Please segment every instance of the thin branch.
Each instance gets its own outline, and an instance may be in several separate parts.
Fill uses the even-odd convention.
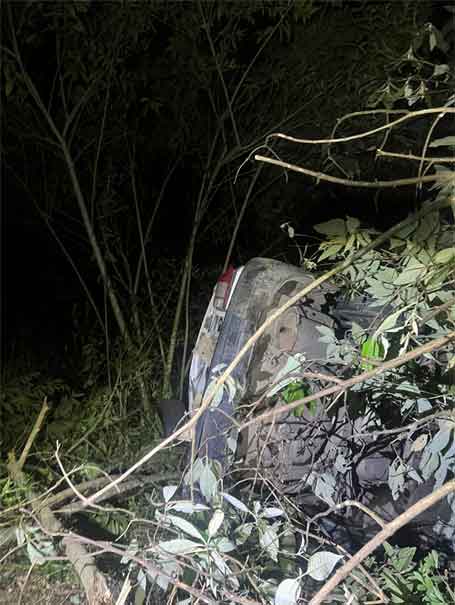
[[[363,504],[354,500],[345,500],[345,501],[338,503],[319,513],[310,518],[307,522],[306,538],[308,544],[308,539],[309,531],[311,524],[317,520],[326,516],[336,511],[341,510],[347,507],[353,507],[357,508],[369,516],[382,528],[386,528],[386,522],[376,513]]]
[[[120,495],[138,488],[143,488],[147,485],[165,481],[182,479],[178,473],[169,473],[167,474],[162,472],[154,475],[141,475],[136,478],[125,482],[112,493],[106,493],[103,497],[98,500],[98,503]],[[54,513],[69,515],[85,510],[85,504],[80,501],[71,503],[59,508]],[[107,478],[103,478],[87,481],[77,486],[79,491],[83,488],[96,488],[101,487],[112,480],[114,476]],[[57,494],[52,501],[47,503],[48,506],[54,507],[63,500],[75,495],[72,488],[68,488]]]
[[[84,93],[73,108],[67,118],[62,131],[62,137],[65,138],[72,123],[74,119],[77,115],[82,106],[86,104],[91,95],[93,90],[98,83],[98,79],[94,79],[89,85]]]
[[[423,147],[422,154],[422,159],[419,166],[418,175],[419,177],[427,171],[431,166],[424,167],[424,161],[423,159],[426,155],[428,148],[430,144],[431,138],[436,127],[441,120],[445,116],[442,112],[441,114],[437,115],[430,127],[427,134]]]
[[[275,26],[271,29],[269,34],[268,34],[245,70],[236,87],[231,98],[231,104],[233,104],[237,96],[241,89],[242,85],[254,65],[262,52],[281,25],[288,13],[294,5],[293,1],[289,1],[287,7],[283,11],[281,17]]]
[[[62,101],[63,111],[66,117],[68,116],[68,109],[64,85],[64,79],[62,74],[61,57],[61,41],[59,33],[57,33],[56,38],[56,53],[58,74],[60,91],[60,96]]]
[[[382,181],[369,181],[345,179],[326,174],[319,171],[315,171],[293,164],[272,158],[255,154],[254,159],[258,161],[278,166],[286,169],[313,177],[319,180],[330,182],[346,186],[364,188],[394,188],[427,182],[442,181],[455,181],[454,173],[442,173],[419,177]]]
[[[152,577],[161,576],[165,578],[173,585],[193,596],[198,600],[206,603],[209,605],[217,605],[219,601],[217,601],[207,596],[201,591],[185,583],[166,573],[162,568],[155,565],[149,560],[139,557],[132,553],[128,553],[128,558],[147,570]],[[125,551],[107,542],[97,541],[78,535],[71,535],[64,539],[68,543],[76,543],[90,545],[97,547],[101,547],[107,552],[111,552],[121,557],[125,557]],[[254,605],[260,605],[260,604],[254,601]]]
[[[438,306],[432,308],[421,318],[421,323],[424,324],[431,319],[437,316],[441,313],[450,309],[455,305],[455,298],[453,298],[448,301]]]
[[[223,273],[226,271],[229,264],[240,226],[247,207],[250,200],[253,189],[259,177],[262,167],[263,166],[259,166],[256,170],[251,180],[247,191],[241,208],[237,218],[236,222],[230,241],[223,268]]]
[[[41,409],[30,434],[25,445],[20,457],[17,463],[17,470],[21,472],[29,452],[34,441],[36,437],[39,432],[44,421],[46,415],[49,410],[49,406],[47,402],[47,397],[44,397]]]
[[[199,11],[201,15],[203,23],[203,28],[206,34],[209,44],[213,59],[214,59],[216,68],[221,84],[225,98],[227,108],[237,144],[239,147],[241,144],[240,139],[232,108],[232,99],[230,99],[226,84],[221,67],[218,60],[218,55],[215,49],[208,22],[207,23],[201,3],[199,0],[198,5]]]
[[[455,479],[447,483],[431,494],[421,499],[388,524],[347,562],[334,574],[310,601],[308,605],[320,605],[338,585],[342,581],[346,578],[351,571],[377,548],[390,538],[394,533],[407,524],[420,514],[453,492],[455,492]]]
[[[376,149],[376,157],[388,157],[401,159],[406,160],[411,160],[427,162],[436,163],[455,163],[455,157],[451,157],[443,156],[442,157],[420,156],[409,153],[406,154],[394,152],[384,151],[380,149]]]
[[[152,215],[145,231],[144,238],[144,247],[139,258],[134,281],[134,294],[137,294],[139,286],[141,272],[145,257],[145,248],[149,241],[150,233],[151,233],[158,210],[161,205],[166,190],[170,180],[174,172],[181,160],[179,156],[174,162],[170,168],[161,186],[160,191],[153,210]]]
[[[146,253],[146,239],[143,232],[142,221],[139,205],[136,182],[134,158],[130,151],[130,171],[131,185],[136,215],[136,219],[140,243],[140,257],[137,268],[136,279],[138,279],[140,273],[139,268],[143,264],[149,298],[152,309],[152,319],[160,351],[163,367],[166,362],[166,355],[162,336],[160,326],[157,320],[153,292],[152,293],[151,278]],[[135,321],[139,339],[140,336],[140,328],[136,302],[134,302],[134,313]],[[134,301],[136,300],[136,284],[131,284],[131,291]],[[157,201],[149,226],[152,225],[158,203]]]
[[[422,418],[418,419],[411,423],[397,428],[355,433],[351,436],[346,437],[346,439],[358,439],[366,437],[369,437],[374,440],[379,436],[397,434],[408,432],[411,434],[417,427],[439,419],[455,423],[455,412],[445,412],[441,411]]]
[[[266,144],[273,138],[278,138],[300,144],[311,144],[316,145],[320,144],[339,143],[355,140],[367,137],[382,131],[391,129],[398,124],[416,117],[438,113],[444,115],[448,113],[455,113],[455,108],[441,107],[437,108],[431,108],[410,112],[400,118],[381,126],[362,133],[334,139],[333,138],[323,139],[308,139],[295,137],[281,133],[272,133],[266,137]]]
[[[82,191],[73,160],[67,142],[58,129],[49,113],[44,105],[40,96],[33,82],[27,72],[23,63],[19,49],[15,32],[11,8],[8,3],[8,14],[15,55],[27,88],[60,145],[83,221],[101,277],[106,286],[111,306],[121,334],[129,345],[131,338],[125,318],[107,272],[106,264],[103,257],[95,232],[94,227],[90,220],[85,199]],[[72,114],[67,120],[67,125],[72,121]],[[87,91],[82,98],[85,99],[87,95]],[[75,109],[80,105],[79,101]]]
[[[92,184],[92,189],[90,198],[91,218],[93,223],[94,219],[94,206],[96,195],[98,168],[101,152],[102,142],[104,137],[108,106],[109,102],[114,58],[112,57],[111,65],[108,78],[108,84],[106,88],[106,92],[102,118],[99,131],[98,142],[96,149],[94,162]]]

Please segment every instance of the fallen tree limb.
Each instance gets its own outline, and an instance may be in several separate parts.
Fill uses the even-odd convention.
[[[62,543],[67,557],[79,577],[87,598],[89,605],[113,605],[113,598],[111,592],[103,575],[97,568],[94,561],[82,544],[75,543],[63,538]],[[64,528],[48,506],[43,506],[41,501],[37,500],[37,496],[29,486],[22,469],[33,442],[41,427],[47,410],[47,403],[45,399],[42,407],[18,462],[13,451],[9,452],[7,468],[11,479],[26,493],[28,498],[34,500],[32,508],[45,530],[51,534],[59,534],[64,533]]]
[[[164,474],[142,475],[123,483],[119,486],[115,486],[115,491],[111,493],[106,493],[96,501],[98,503],[104,501],[132,490],[159,481],[163,481],[181,479],[181,474],[180,476],[175,473]],[[98,489],[116,479],[120,475],[114,475],[84,482],[77,486],[78,491],[90,489]],[[65,500],[76,495],[72,488],[68,488],[55,495],[46,502],[47,507],[53,508]],[[84,502],[78,501],[64,506],[55,511],[55,513],[62,514],[72,514],[86,509]]]

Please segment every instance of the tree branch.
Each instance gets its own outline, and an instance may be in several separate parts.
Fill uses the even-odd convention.
[[[402,527],[407,524],[420,514],[454,491],[455,493],[455,479],[448,482],[433,493],[421,499],[407,510],[389,523],[334,574],[310,601],[308,605],[320,605],[326,597],[328,597],[338,584],[347,577],[349,573],[377,548]]]
[[[310,176],[320,180],[351,187],[372,188],[393,188],[428,182],[441,181],[455,181],[455,177],[450,172],[446,174],[442,173],[418,177],[412,177],[408,178],[383,181],[369,181],[345,179],[326,174],[319,171],[315,171],[293,164],[265,156],[255,154],[253,158],[257,161],[279,166],[288,170]]]

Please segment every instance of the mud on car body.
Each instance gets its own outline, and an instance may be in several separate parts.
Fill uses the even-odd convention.
[[[260,477],[282,493],[292,495],[309,517],[345,500],[359,500],[388,522],[434,488],[434,479],[422,480],[418,471],[422,453],[413,451],[408,440],[395,436],[374,437],[373,431],[378,428],[377,417],[372,409],[363,410],[356,394],[342,395],[336,400],[319,399],[294,411],[257,422],[239,435],[233,418],[252,418],[268,407],[294,401],[346,377],[346,367],[329,361],[329,344],[323,335],[331,332],[343,338],[350,333],[353,321],[372,334],[390,309],[380,308],[370,299],[360,298],[346,302],[342,293],[332,284],[323,284],[292,306],[270,325],[251,349],[245,354],[221,389],[215,393],[209,408],[204,411],[196,426],[195,441],[198,456],[217,463],[224,472],[242,466],[244,474],[257,478],[256,469],[260,469]],[[297,267],[269,259],[255,258],[237,271],[231,268],[218,281],[204,319],[193,353],[190,372],[188,400],[190,413],[197,409],[206,395],[246,342],[274,311],[312,281],[314,277]],[[417,518],[413,524],[421,544],[455,553],[455,501],[449,497]],[[335,540],[349,547],[360,544],[377,531],[378,527],[372,519],[354,507],[342,512],[342,519],[332,516],[323,521],[325,531]],[[390,490],[390,475],[398,458],[405,469],[400,497],[395,499]]]

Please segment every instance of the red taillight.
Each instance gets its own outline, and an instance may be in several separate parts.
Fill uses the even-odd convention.
[[[234,266],[230,265],[226,271],[222,274],[218,280],[215,290],[215,306],[219,309],[225,309],[227,302],[229,297],[230,289],[235,272]]]

